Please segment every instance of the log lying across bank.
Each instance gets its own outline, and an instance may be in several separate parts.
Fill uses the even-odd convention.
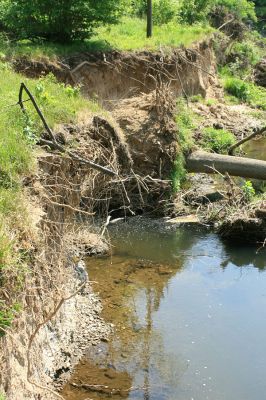
[[[214,173],[218,171],[221,173],[227,173],[233,176],[238,176],[247,178],[254,179],[266,180],[266,161],[259,160],[241,157],[223,155],[210,153],[202,151],[195,151],[188,156],[186,160],[186,167],[188,172],[195,172]]]

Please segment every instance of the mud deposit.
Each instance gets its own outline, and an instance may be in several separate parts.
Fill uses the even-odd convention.
[[[112,259],[104,258],[88,260],[88,274],[103,301],[105,319],[115,324],[116,330],[110,341],[94,347],[85,356],[61,394],[68,400],[102,399],[111,398],[117,399],[188,400],[196,399],[235,400],[262,400],[266,387],[264,369],[266,354],[265,340],[266,318],[266,254],[253,247],[234,247],[223,244],[216,235],[197,228],[184,228],[164,230],[124,225],[112,233],[115,246]]]

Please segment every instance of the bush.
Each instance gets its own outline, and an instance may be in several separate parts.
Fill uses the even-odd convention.
[[[255,10],[255,6],[253,1],[247,0],[215,0],[213,4],[213,8],[217,8],[221,11],[222,8],[227,14],[231,14],[232,15],[236,18],[240,20],[244,20],[244,21],[249,19],[255,21],[257,20]]]
[[[31,1],[25,0],[0,0],[0,22],[2,28],[17,39],[32,39],[39,38],[56,42],[66,43],[75,40],[82,40],[88,37],[92,34],[94,28],[101,24],[116,22],[121,10],[121,3],[116,0],[107,0],[103,1],[93,0],[62,0],[59,2],[52,0],[35,0]]]
[[[253,199],[256,193],[251,181],[245,181],[244,185],[242,186],[242,190],[246,201],[249,202]]]
[[[192,25],[193,24],[200,21],[206,20],[207,18],[208,13],[210,10],[213,0],[183,0],[179,8],[179,14],[180,22]]]
[[[252,67],[260,60],[261,56],[261,50],[255,44],[250,41],[246,41],[244,42],[235,42],[230,49],[226,57],[227,61],[228,67],[233,75],[238,75],[239,77],[243,77],[251,72]]]
[[[213,152],[225,154],[228,152],[229,147],[233,145],[235,143],[235,139],[234,135],[230,132],[222,129],[220,130],[213,128],[205,128],[203,131],[202,135],[201,144],[205,149],[215,151]]]
[[[154,2],[153,9],[153,20],[154,24],[159,25],[165,24],[169,22],[174,19],[174,18],[177,14],[177,4],[172,0],[158,0]]]

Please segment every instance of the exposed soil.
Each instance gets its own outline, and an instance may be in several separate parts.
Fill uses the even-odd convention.
[[[239,140],[247,136],[252,133],[255,129],[260,127],[263,125],[263,121],[260,120],[251,114],[255,111],[249,106],[243,104],[233,105],[226,105],[221,98],[218,105],[214,99],[215,104],[210,105],[206,105],[201,103],[192,103],[191,106],[194,111],[202,118],[199,127],[195,133],[196,137],[200,136],[200,132],[202,128],[209,127],[213,127],[219,129],[224,129],[229,131],[233,133]]]
[[[162,53],[154,54],[146,52],[132,54],[113,52],[106,54],[82,54],[57,62],[18,60],[14,62],[15,69],[33,78],[52,71],[59,80],[82,85],[83,94],[97,98],[113,114],[83,116],[78,124],[58,126],[55,133],[59,142],[69,147],[75,145],[75,151],[81,156],[103,165],[107,165],[120,174],[119,178],[107,177],[66,156],[43,150],[39,156],[39,169],[37,174],[25,179],[25,189],[36,209],[40,211],[36,222],[39,238],[34,249],[32,269],[26,284],[30,289],[22,298],[24,312],[15,324],[12,336],[7,335],[2,341],[4,349],[0,385],[11,400],[53,399],[53,395],[37,386],[47,386],[56,390],[67,377],[87,347],[106,339],[112,328],[100,318],[101,306],[88,283],[78,294],[63,303],[55,318],[43,324],[30,346],[31,336],[35,328],[49,316],[60,300],[73,294],[79,285],[85,269],[78,262],[86,255],[108,252],[108,245],[96,235],[88,235],[82,223],[97,214],[105,217],[109,213],[113,216],[119,210],[123,215],[158,210],[162,213],[164,202],[168,202],[171,189],[170,177],[174,163],[180,150],[177,142],[174,99],[179,95],[190,96],[200,94],[204,97],[221,98],[221,91],[215,74],[216,64],[211,42],[203,42],[190,49],[180,49],[170,55]],[[228,106],[220,102],[211,106],[193,102],[193,109],[202,117],[201,128],[194,134],[197,139],[203,127],[210,126],[231,130],[238,138],[244,136],[260,124],[245,106]],[[265,233],[265,217],[257,214],[251,218],[264,224],[261,232]],[[158,267],[159,275],[168,274],[168,270]],[[230,232],[229,225],[224,225],[223,236]],[[231,232],[238,223],[231,220]],[[190,211],[181,199],[185,212]],[[196,194],[198,198],[202,195],[199,190]]]
[[[132,53],[114,51],[105,53],[88,53],[80,54],[55,62],[47,60],[30,60],[23,58],[13,61],[15,69],[30,77],[36,77],[51,72],[61,81],[82,85],[84,95],[95,97],[109,109],[113,109],[117,101],[125,98],[137,96],[141,93],[149,93],[157,87],[157,77],[163,82],[170,83],[171,90],[175,96],[200,94],[205,98],[211,88],[212,91],[217,82],[215,73],[216,67],[211,41],[204,41],[189,49],[178,49],[166,55],[162,50],[155,54],[147,51]]]

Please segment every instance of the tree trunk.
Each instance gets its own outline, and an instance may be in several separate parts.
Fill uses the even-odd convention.
[[[186,160],[186,167],[188,172],[192,172],[215,173],[215,172],[226,173],[233,176],[238,176],[247,178],[254,179],[266,180],[266,161],[263,161],[254,159],[224,155],[208,153],[203,151],[195,151],[188,156]]]
[[[152,36],[152,0],[147,0],[147,38],[153,37]]]

